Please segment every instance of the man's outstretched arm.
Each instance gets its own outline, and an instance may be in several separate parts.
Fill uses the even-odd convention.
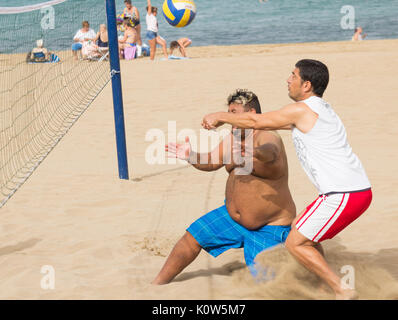
[[[210,130],[227,123],[232,125],[232,126],[244,129],[249,128],[255,129],[270,130],[290,129],[293,126],[297,126],[298,122],[304,117],[308,111],[308,107],[303,103],[298,103],[290,104],[277,111],[272,111],[261,114],[249,113],[250,112],[236,114],[236,113],[219,112],[210,114],[205,116],[202,122],[203,127]]]
[[[231,139],[231,135],[228,135],[214,150],[208,153],[197,153],[192,150],[188,137],[187,136],[184,144],[169,143],[166,147],[165,151],[172,155],[168,157],[175,157],[186,161],[194,167],[199,170],[204,171],[213,171],[219,169],[225,165],[224,160],[224,152],[228,150],[228,144],[224,143],[227,142]]]
[[[205,153],[197,153],[193,151],[192,150],[187,161],[189,163],[194,167],[199,170],[204,171],[214,171],[219,169],[224,166],[223,161],[219,159],[217,149],[212,151],[213,152]],[[216,161],[214,160],[217,159]]]

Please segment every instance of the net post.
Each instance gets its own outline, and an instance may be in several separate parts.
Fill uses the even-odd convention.
[[[118,43],[118,39],[116,21],[116,9],[115,0],[106,0],[107,23],[108,29],[110,64],[112,80],[113,101],[114,107],[114,115],[116,136],[117,152],[118,160],[119,178],[129,180],[126,145],[125,129],[123,105],[121,79]]]

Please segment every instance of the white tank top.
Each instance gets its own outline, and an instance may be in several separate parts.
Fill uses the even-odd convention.
[[[158,31],[158,23],[157,18],[156,16],[152,14],[150,16],[147,12],[146,18],[147,30],[157,33]]]
[[[313,96],[300,102],[305,103],[311,110],[318,114],[318,118],[313,128],[307,134],[294,127],[292,131],[292,136],[297,155],[305,172],[318,190],[320,194],[324,194],[334,192],[346,192],[363,190],[371,187],[370,183],[363,167],[358,157],[353,153],[352,149],[348,143],[345,128],[341,120],[328,103],[321,98],[316,96]]]

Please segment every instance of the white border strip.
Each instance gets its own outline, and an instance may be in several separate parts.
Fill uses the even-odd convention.
[[[350,193],[346,193],[342,195],[344,196],[345,195],[343,202],[342,201],[338,211],[328,223],[315,239],[312,239],[312,241],[318,242],[324,235],[333,225],[335,222],[340,216],[343,210],[345,209],[349,199]]]
[[[42,8],[58,4],[66,1],[68,0],[53,0],[43,3],[41,3],[33,5],[16,7],[0,7],[0,14],[13,14],[29,12],[41,9]]]

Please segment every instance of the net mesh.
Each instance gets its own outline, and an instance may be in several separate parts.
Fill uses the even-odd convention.
[[[67,1],[57,0],[31,7],[11,8],[0,8],[0,177],[0,209],[33,172],[82,114],[110,80],[110,72],[106,51],[96,52],[94,45],[92,54],[83,57],[78,55],[79,61],[74,59],[71,48],[74,35],[82,27],[82,21],[89,21],[90,27],[97,32],[101,24],[106,24],[105,2],[96,0],[81,0]],[[44,46],[48,51],[44,62],[32,63],[29,53],[36,45],[38,39],[43,39]]]

